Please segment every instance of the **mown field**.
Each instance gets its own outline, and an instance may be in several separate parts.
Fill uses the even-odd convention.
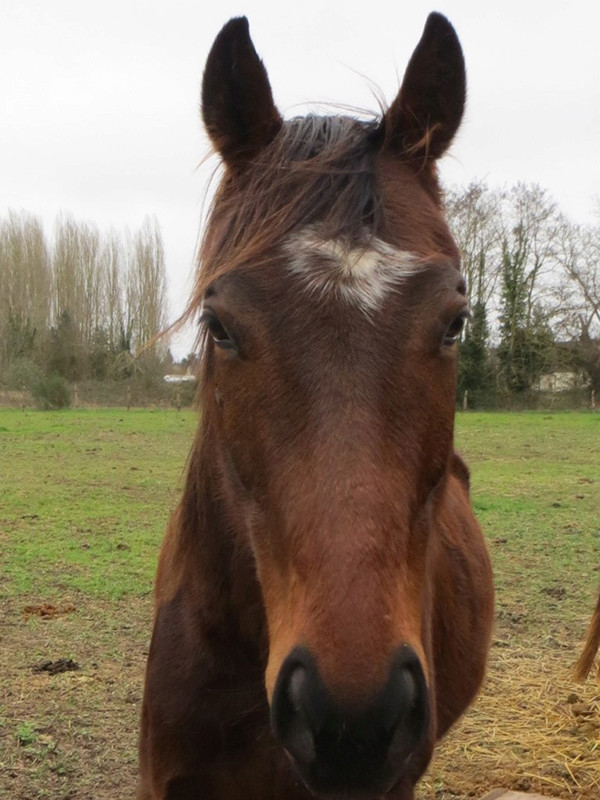
[[[158,548],[169,513],[176,503],[196,420],[192,412],[158,411],[82,410],[50,413],[0,410],[0,797],[18,800],[118,800],[132,797],[135,783],[137,723],[151,623],[151,589]],[[457,445],[471,465],[473,501],[490,545],[496,577],[497,623],[486,686],[479,702],[443,745],[419,793],[420,800],[462,800],[499,785],[568,798],[600,797],[600,687],[591,679],[582,687],[573,682],[569,671],[580,647],[600,583],[600,414],[578,413],[467,414],[457,416]]]

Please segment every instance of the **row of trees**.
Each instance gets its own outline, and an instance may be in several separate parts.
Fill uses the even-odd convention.
[[[543,373],[562,372],[571,374],[600,397],[600,225],[578,225],[566,218],[545,190],[536,185],[519,184],[508,190],[493,189],[480,181],[467,187],[453,188],[446,193],[447,217],[462,253],[462,268],[467,280],[472,317],[461,342],[459,398],[467,391],[472,405],[484,405],[516,398],[525,401],[537,387]]]
[[[468,392],[470,406],[529,401],[543,374],[561,372],[578,376],[580,383],[600,395],[600,225],[577,225],[565,217],[546,191],[536,185],[519,184],[506,191],[479,182],[446,191],[447,217],[462,253],[462,268],[467,280],[472,317],[462,337],[458,397]],[[58,218],[51,243],[45,236],[40,220],[26,213],[11,212],[0,223],[0,381],[17,389],[31,382],[31,372],[60,375],[68,382],[130,377],[141,364],[154,365],[157,376],[165,368],[166,345],[153,339],[167,324],[164,250],[157,220],[148,217],[136,233],[99,232],[98,228],[65,215]],[[146,353],[141,361],[132,357],[139,351]]]
[[[17,388],[31,381],[31,372],[60,375],[69,382],[90,378],[101,380],[126,376],[137,368],[132,355],[145,348],[145,363],[162,360],[166,352],[166,345],[153,343],[153,339],[167,324],[167,305],[164,249],[158,222],[149,216],[135,233],[101,232],[96,226],[78,221],[65,214],[58,218],[51,243],[46,237],[40,220],[31,214],[10,212],[0,224],[0,378]]]

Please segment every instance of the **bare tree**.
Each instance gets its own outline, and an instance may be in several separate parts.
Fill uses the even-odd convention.
[[[78,222],[68,215],[62,215],[57,219],[53,257],[53,273],[54,285],[53,298],[54,308],[52,313],[56,322],[64,312],[68,313],[84,345],[89,346],[97,330],[104,325],[105,319],[106,289],[107,277],[103,269],[104,265],[101,255],[101,238],[97,227],[89,223]]]
[[[6,220],[0,222],[0,280],[2,288],[0,295],[0,364],[5,366],[10,359],[31,356],[35,347],[39,346],[43,333],[48,327],[50,311],[50,262],[41,220],[24,212],[20,214],[10,211]]]
[[[467,321],[460,346],[458,388],[459,396],[464,396],[468,392],[470,405],[476,406],[490,402],[495,390],[494,383],[491,379],[491,366],[489,354],[490,319],[497,307],[497,288],[500,276],[502,232],[502,191],[491,189],[482,181],[474,181],[466,187],[453,187],[446,192],[446,210],[451,229],[461,251],[461,269],[467,280],[467,294],[472,314],[471,319]]]
[[[531,325],[534,316],[544,305],[543,296],[547,296],[546,288],[556,272],[557,264],[557,250],[562,220],[556,204],[547,191],[536,184],[528,184],[518,183],[506,196],[510,209],[505,216],[505,231],[503,237],[503,249],[514,254],[522,263],[526,324]]]
[[[477,303],[487,307],[496,290],[500,271],[500,252],[502,237],[502,192],[491,189],[482,181],[474,181],[466,187],[451,187],[446,190],[445,195],[446,214],[453,234],[461,252],[462,260],[462,271],[467,281],[467,289],[469,302],[472,307]]]
[[[600,397],[600,225],[578,226],[564,219],[560,233],[560,257],[561,279],[555,294],[556,324],[564,339],[570,341],[575,363],[586,375],[592,388]]]
[[[126,264],[123,243],[120,236],[114,231],[109,231],[103,240],[100,257],[104,279],[104,325],[106,329],[109,347],[114,352],[127,349],[126,342],[125,302]]]
[[[105,296],[104,292],[105,276],[102,268],[103,264],[100,257],[101,241],[98,229],[89,223],[79,223],[79,268],[82,287],[81,330],[84,343],[89,348],[96,333],[103,327],[105,319]]]
[[[53,283],[53,319],[56,324],[63,313],[67,312],[74,325],[81,331],[85,305],[84,300],[84,288],[80,270],[81,249],[80,233],[78,223],[69,215],[61,214],[56,221],[52,263]]]
[[[132,334],[133,344],[136,349],[147,348],[154,353],[166,349],[166,344],[158,345],[152,341],[165,329],[167,318],[166,280],[164,249],[159,226],[156,218],[146,217],[141,228],[133,237],[129,263],[127,286],[127,302]]]

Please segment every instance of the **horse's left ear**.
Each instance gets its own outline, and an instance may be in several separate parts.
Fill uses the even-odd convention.
[[[450,22],[440,13],[430,13],[421,38],[408,64],[399,94],[385,115],[382,123],[383,147],[403,155],[419,164],[437,159],[447,150],[459,126],[464,111],[466,92],[466,78],[463,54],[458,38]]]
[[[257,54],[250,37],[248,21],[245,17],[231,19],[219,33],[209,54],[202,82],[202,114],[205,126],[214,145],[229,166],[241,167],[260,152],[274,137],[282,125],[282,119],[274,104],[266,69]]]

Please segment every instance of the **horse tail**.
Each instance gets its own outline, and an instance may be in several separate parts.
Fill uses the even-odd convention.
[[[591,669],[597,653],[600,648],[600,594],[599,592],[597,603],[590,623],[584,648],[578,660],[575,665],[575,676],[577,680],[581,681],[585,680]]]

